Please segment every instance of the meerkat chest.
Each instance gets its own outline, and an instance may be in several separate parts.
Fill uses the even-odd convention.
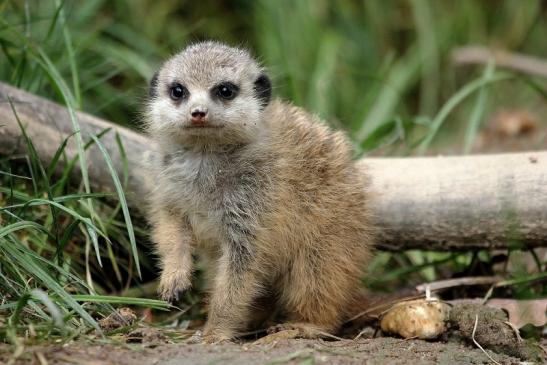
[[[170,205],[175,207],[188,219],[196,237],[200,241],[217,241],[222,239],[222,221],[226,208],[226,197],[232,195],[232,192],[238,189],[237,183],[228,184],[228,175],[233,167],[232,163],[221,157],[208,155],[189,153],[172,158],[165,171],[165,183],[166,187],[165,193]]]

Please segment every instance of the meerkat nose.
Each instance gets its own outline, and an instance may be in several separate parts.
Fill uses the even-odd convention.
[[[208,113],[207,108],[202,107],[198,107],[191,110],[191,120],[192,124],[202,124],[206,121],[207,111]]]

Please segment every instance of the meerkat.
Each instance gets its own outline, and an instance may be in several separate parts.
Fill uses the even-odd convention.
[[[150,96],[145,110],[146,130],[157,145],[159,159],[149,167],[153,188],[150,195],[150,214],[154,238],[162,269],[158,291],[163,299],[170,300],[191,287],[193,268],[192,255],[197,254],[207,262],[211,288],[207,321],[203,331],[203,341],[209,343],[233,339],[247,330],[254,318],[265,318],[272,308],[261,309],[257,303],[264,298],[284,315],[286,323],[276,326],[276,330],[297,329],[300,336],[313,337],[318,333],[332,333],[337,331],[351,311],[373,243],[373,230],[366,189],[366,178],[353,161],[350,145],[343,133],[331,130],[317,117],[286,102],[271,99],[271,83],[264,69],[246,50],[210,41],[191,45],[165,62],[150,82]]]

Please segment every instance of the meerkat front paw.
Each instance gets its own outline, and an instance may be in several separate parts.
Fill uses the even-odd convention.
[[[177,301],[181,298],[183,293],[191,287],[191,273],[180,270],[164,270],[161,275],[160,283],[158,289],[159,294],[162,299],[168,301]]]

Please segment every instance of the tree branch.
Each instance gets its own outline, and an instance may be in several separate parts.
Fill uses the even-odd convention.
[[[547,61],[540,58],[527,55],[499,50],[491,50],[487,48],[479,46],[467,46],[456,48],[452,53],[452,60],[456,65],[477,64],[485,64],[494,59],[497,67],[506,68],[526,74],[547,77]]]

